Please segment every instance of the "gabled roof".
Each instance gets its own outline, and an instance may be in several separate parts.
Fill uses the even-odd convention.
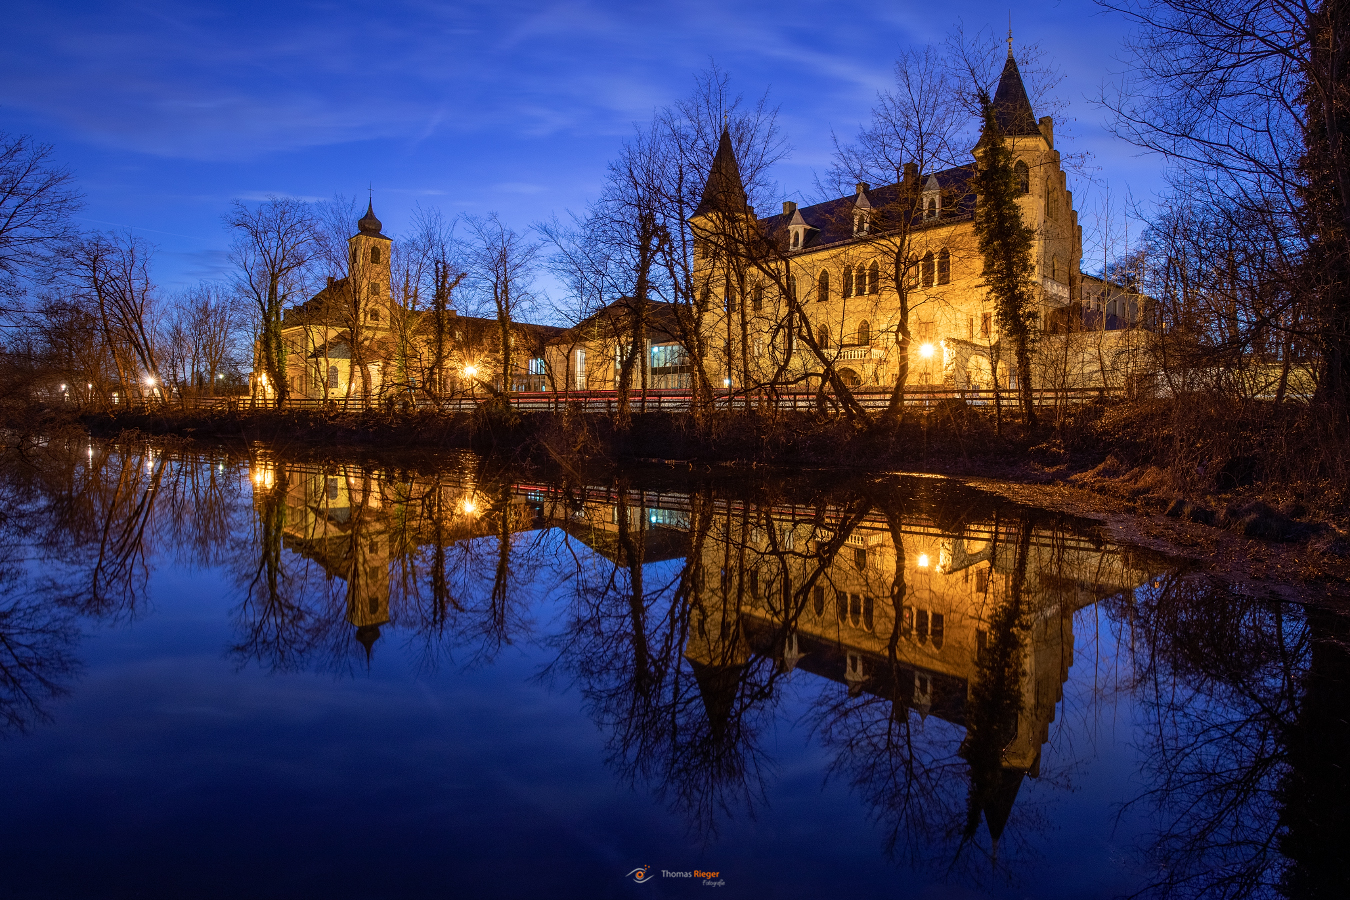
[[[627,329],[634,299],[625,297],[612,302],[584,319],[576,325],[566,329],[556,329],[557,333],[550,343],[565,343],[596,338],[612,338]],[[664,301],[648,300],[647,305],[647,333],[654,342],[677,341],[680,330],[678,326],[676,304]]]
[[[714,212],[739,213],[746,209],[748,202],[728,128],[724,127],[706,184],[699,204],[692,216],[696,217]]]
[[[896,183],[872,189],[861,195],[851,194],[806,207],[799,207],[790,215],[780,214],[760,219],[762,226],[770,233],[783,230],[792,225],[805,224],[809,229],[801,249],[808,250],[854,239],[853,224],[855,208],[869,208],[873,210],[871,228],[872,233],[884,233],[887,227],[886,216],[896,216],[901,212],[902,184]],[[917,227],[943,224],[970,214],[974,207],[974,194],[970,191],[969,183],[973,173],[973,165],[965,165],[930,174],[923,182],[925,189],[935,181],[943,195],[943,210],[940,219],[917,223]]]
[[[1041,132],[1014,57],[1010,51],[992,102],[996,121],[1006,136],[1039,136]]]

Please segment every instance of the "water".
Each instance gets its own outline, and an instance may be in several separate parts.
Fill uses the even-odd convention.
[[[1169,559],[1109,543],[1091,523],[1002,501],[943,479],[922,477],[717,479],[708,474],[630,473],[616,479],[530,477],[469,455],[374,463],[59,443],[6,455],[0,500],[4,537],[0,573],[0,761],[9,775],[0,802],[3,897],[673,897],[717,889],[715,896],[1111,897],[1136,893],[1183,896],[1346,896],[1340,852],[1349,833],[1345,622],[1243,595]]]

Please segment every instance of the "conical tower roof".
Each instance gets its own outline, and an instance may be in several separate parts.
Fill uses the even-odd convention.
[[[713,212],[744,213],[748,203],[728,127],[724,127],[706,185],[699,204],[693,216],[705,215]]]
[[[996,120],[1004,134],[1010,136],[1035,136],[1041,133],[1015,58],[1010,50],[992,102]]]

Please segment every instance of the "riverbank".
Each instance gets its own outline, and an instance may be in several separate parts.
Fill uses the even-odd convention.
[[[607,416],[579,414],[409,413],[332,414],[313,411],[141,411],[110,414],[73,414],[60,410],[33,410],[25,419],[29,433],[76,432],[107,439],[134,433],[157,438],[314,455],[433,451],[462,448],[504,457],[515,464],[581,472],[622,465],[657,467],[679,472],[824,469],[868,473],[907,471],[950,475],[1012,499],[1099,519],[1121,540],[1195,558],[1229,578],[1289,599],[1312,600],[1320,593],[1345,594],[1350,583],[1340,572],[1350,555],[1350,480],[1345,439],[1335,426],[1308,408],[1189,400],[1081,407],[1029,434],[1013,421],[997,425],[984,411],[952,403],[907,416],[901,424],[858,429],[842,421],[800,413],[721,412],[700,423],[681,413],[635,413],[626,429]]]

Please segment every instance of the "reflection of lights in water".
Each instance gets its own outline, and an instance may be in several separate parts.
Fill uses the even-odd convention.
[[[274,483],[274,473],[270,467],[261,466],[252,470],[252,479],[256,487],[262,489],[270,489]]]
[[[917,563],[920,568],[926,568],[929,564],[929,557],[925,554],[920,554]]]
[[[934,346],[930,343],[923,343],[919,349],[920,355],[925,358],[931,358],[935,352]]]

